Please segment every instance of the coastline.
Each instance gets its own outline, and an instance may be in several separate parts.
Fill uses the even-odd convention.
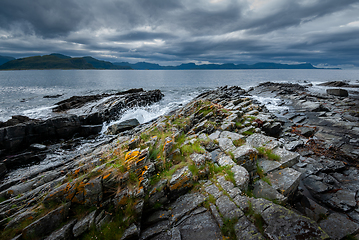
[[[0,205],[3,210],[17,221],[2,221],[3,226],[13,226],[21,222],[18,217],[22,215],[18,208],[11,209],[11,205],[27,204],[32,207],[26,209],[27,216],[34,216],[37,220],[21,231],[21,237],[26,238],[29,233],[37,234],[37,224],[43,224],[64,209],[69,220],[64,220],[65,227],[51,234],[68,234],[78,236],[82,234],[98,234],[96,230],[91,230],[88,221],[95,219],[97,229],[122,222],[118,234],[124,239],[140,237],[144,239],[163,236],[166,232],[196,235],[196,230],[191,228],[191,222],[200,221],[207,234],[222,236],[235,235],[240,239],[255,235],[259,240],[269,235],[301,237],[303,233],[290,231],[299,227],[299,222],[305,222],[310,228],[306,233],[314,239],[339,238],[356,233],[359,229],[356,207],[356,189],[359,174],[354,150],[358,148],[358,135],[355,131],[358,117],[346,114],[358,106],[355,98],[316,94],[307,91],[305,86],[291,84],[263,83],[247,91],[237,87],[223,87],[202,93],[188,104],[151,122],[120,133],[79,155],[66,159],[59,165],[21,178],[27,180],[26,188],[20,180],[12,179],[1,185],[1,196],[7,198]],[[261,103],[251,99],[253,95],[281,98],[280,104],[288,107],[286,111],[272,113]],[[63,201],[67,202],[46,215],[37,215],[38,199],[46,205],[54,202]],[[89,209],[85,215],[77,216],[71,209],[94,204],[98,206],[98,211]],[[236,219],[230,231],[223,230],[228,217]],[[285,223],[272,216],[284,212],[287,218]],[[263,221],[260,228],[254,214],[261,216]],[[46,182],[39,185],[39,174],[45,176]],[[122,210],[126,220],[116,218]],[[123,204],[131,201],[131,211]],[[113,194],[110,190],[115,186],[120,188]],[[48,235],[57,228],[49,227]],[[286,228],[276,228],[282,224],[288,224]],[[330,228],[334,224],[341,226],[336,229]],[[82,181],[87,192],[82,190]],[[162,220],[157,216],[165,216]]]

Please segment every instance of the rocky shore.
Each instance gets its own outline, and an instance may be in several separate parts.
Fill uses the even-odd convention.
[[[1,239],[185,239],[357,239],[359,228],[359,201],[358,139],[359,135],[358,100],[339,91],[317,94],[312,93],[304,86],[293,84],[264,83],[248,91],[235,87],[223,87],[202,94],[185,106],[152,122],[137,126],[131,122],[121,123],[108,132],[113,137],[80,154],[75,153],[56,165],[31,172],[17,179],[10,179],[5,174],[0,186],[0,215]],[[257,101],[254,96],[259,96],[279,99],[280,104],[287,107],[285,111],[272,113],[262,103]],[[102,104],[109,96],[91,102],[91,111],[101,105],[107,114],[101,114],[95,109],[94,116],[112,116],[111,104]],[[66,111],[73,113],[90,104],[77,103],[66,105]],[[160,95],[156,97],[141,92],[144,98],[158,99]],[[0,167],[6,168],[6,160]]]

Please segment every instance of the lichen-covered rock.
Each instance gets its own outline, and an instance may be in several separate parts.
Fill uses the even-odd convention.
[[[253,192],[254,197],[259,198],[264,198],[273,201],[273,200],[278,202],[281,203],[286,203],[284,202],[288,199],[286,197],[281,194],[271,186],[267,183],[262,180],[260,180],[255,182]]]
[[[169,184],[170,184],[169,189],[171,193],[172,197],[173,197],[188,190],[189,188],[193,186],[193,181],[192,177],[193,177],[192,173],[189,169],[188,166],[186,166],[180,169],[179,169],[173,174]]]
[[[301,173],[291,168],[286,168],[281,170],[275,171],[267,175],[269,180],[271,183],[273,188],[277,190],[282,194],[287,197],[291,195],[296,192],[299,185],[299,184]]]
[[[224,195],[225,196],[222,196],[216,200],[216,206],[217,206],[219,211],[225,219],[229,219],[238,218],[244,215],[244,213],[230,200],[228,196]]]
[[[265,240],[265,239],[253,224],[248,220],[246,216],[242,216],[235,225],[234,228],[237,239]]]
[[[170,153],[174,144],[173,140],[171,139],[173,138],[167,137],[164,142],[163,152],[164,156],[169,156]]]
[[[232,167],[231,170],[232,171],[234,175],[234,179],[237,186],[243,191],[247,191],[250,178],[248,171],[243,167],[241,166],[236,165]]]
[[[102,200],[103,195],[102,180],[102,176],[101,176],[91,180],[85,184],[84,189],[84,191],[85,205],[92,206],[99,204]]]
[[[227,138],[222,138],[222,137],[217,139],[219,146],[220,147],[222,151],[227,152],[227,151],[231,151],[231,152],[235,150],[236,148],[231,139]]]
[[[218,165],[223,166],[232,166],[236,165],[235,162],[227,155],[223,154],[218,158],[217,163],[218,161]]]
[[[347,218],[345,215],[337,213],[332,213],[328,218],[323,220],[319,223],[321,227],[331,238],[332,239],[342,239],[346,236],[348,235],[357,233],[359,229],[359,224],[355,223]]]
[[[243,145],[234,150],[233,152],[235,160],[235,162],[239,165],[243,166],[245,168],[249,171],[251,171],[255,169],[256,160],[258,153],[258,151],[254,148],[251,147],[247,145]]]
[[[196,208],[202,203],[206,200],[205,196],[199,193],[189,193],[184,195],[183,195],[177,199],[174,203],[171,204],[172,211],[172,215],[170,219],[171,223],[177,222],[178,221],[185,215]]]
[[[290,240],[303,239],[328,239],[329,237],[316,223],[316,222],[298,214],[286,208],[279,205],[274,204],[262,211],[261,215],[265,222],[268,226],[264,231],[267,236],[271,239],[286,239]]]
[[[254,133],[246,138],[246,144],[254,148],[260,147],[264,147],[267,149],[273,149],[278,147],[281,145],[279,141],[277,141],[274,137],[270,137],[259,133]]]

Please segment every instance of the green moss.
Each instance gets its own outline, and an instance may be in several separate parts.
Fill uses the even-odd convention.
[[[226,174],[225,177],[226,180],[232,182],[234,184],[236,184],[234,177],[234,173],[230,170],[232,169],[225,169]]]
[[[188,166],[189,169],[195,178],[196,176],[197,178],[199,170],[195,164],[192,164]]]
[[[239,140],[234,140],[233,143],[236,147],[242,146],[245,142],[245,140],[241,139],[237,139]]]
[[[222,234],[228,238],[226,239],[232,240],[236,240],[235,230],[234,227],[238,220],[237,218],[233,219],[224,219],[222,229],[221,227]]]
[[[242,134],[246,136],[248,136],[254,134],[253,130],[254,131],[253,129],[249,129],[251,130],[244,131]]]
[[[268,149],[264,147],[258,147],[256,148],[259,154],[260,155],[270,160],[280,161],[280,156],[277,155],[273,153],[271,149]]]

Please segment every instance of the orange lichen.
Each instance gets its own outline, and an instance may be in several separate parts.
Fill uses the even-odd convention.
[[[106,179],[112,174],[110,173],[104,176],[103,175],[103,179]]]

